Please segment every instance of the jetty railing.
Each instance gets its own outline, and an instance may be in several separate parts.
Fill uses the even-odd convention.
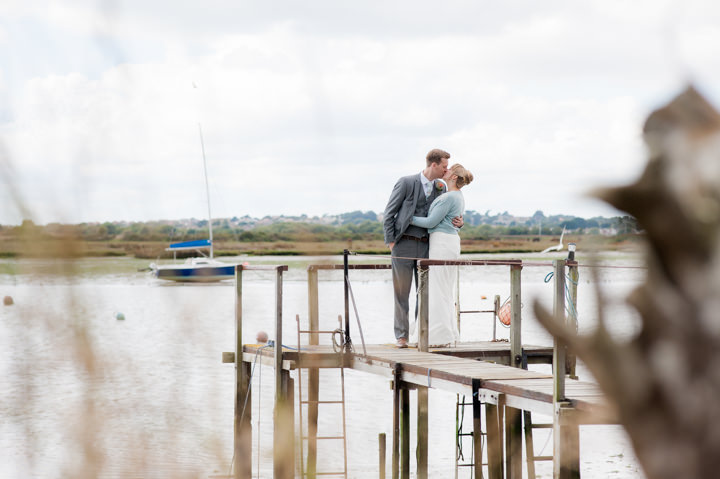
[[[234,477],[251,477],[252,432],[250,425],[250,387],[252,358],[243,357],[242,322],[242,277],[244,271],[274,271],[276,287],[275,300],[275,338],[273,361],[276,373],[275,385],[274,432],[275,441],[273,451],[274,477],[292,477],[294,473],[294,452],[293,381],[290,375],[291,364],[283,361],[282,334],[282,278],[288,266],[237,265],[236,273],[236,354],[224,353],[224,362],[235,362],[236,374]],[[522,477],[522,416],[523,402],[510,406],[500,394],[495,404],[483,390],[480,381],[473,379],[473,421],[480,426],[481,399],[489,419],[488,427],[505,424],[504,468],[503,457],[502,434],[495,432],[488,441],[489,477],[501,477],[505,468],[507,477]],[[409,470],[409,388],[417,390],[417,476],[427,478],[428,436],[428,387],[404,382],[404,372],[395,371],[393,384],[394,396],[393,431],[393,477],[406,477]],[[521,260],[419,260],[419,351],[428,352],[428,279],[432,268],[442,266],[509,266],[511,287],[510,366],[521,368],[527,365],[521,343],[521,275],[524,264]],[[571,366],[565,345],[555,339],[553,354],[553,391],[556,469],[565,472],[579,468],[579,435],[571,404],[565,396],[564,383]],[[577,261],[557,260],[552,262],[554,278],[553,310],[557,317],[576,324],[577,278]],[[348,270],[391,270],[391,264],[349,264],[308,265],[308,306],[309,330],[319,330],[319,303],[318,272],[322,270],[345,270],[345,290],[348,288]],[[319,394],[319,371],[317,367],[309,367],[308,454],[308,470],[313,471],[317,458],[317,421],[317,398]],[[574,281],[566,295],[565,267]],[[478,459],[475,469],[475,477],[482,477],[482,461]],[[479,459],[481,448],[479,433],[473,446]],[[349,334],[349,314],[346,291],[346,334]],[[318,334],[310,334],[309,345],[318,345]],[[565,315],[566,297],[572,303],[569,315]],[[362,366],[363,359],[355,353],[356,366]]]

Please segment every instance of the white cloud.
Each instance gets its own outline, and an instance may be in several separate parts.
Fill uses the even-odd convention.
[[[216,216],[319,213],[383,209],[396,177],[421,170],[427,150],[442,146],[479,178],[466,192],[468,209],[507,210],[516,214],[593,213],[603,208],[577,198],[592,185],[627,181],[639,172],[645,157],[639,133],[648,111],[678,92],[689,75],[712,97],[719,97],[715,85],[720,66],[712,48],[720,38],[717,19],[720,9],[707,1],[685,2],[680,16],[672,2],[553,2],[489,7],[476,2],[450,0],[442,8],[431,2],[368,2],[350,5],[328,2],[249,5],[213,0],[200,9],[170,2],[124,2],[3,3],[0,43],[19,45],[8,62],[0,58],[0,94],[11,107],[0,111],[0,129],[27,197],[41,221],[67,220],[154,219],[205,215],[198,123],[202,124]],[[5,213],[0,222],[20,221],[16,213]],[[31,37],[21,25],[43,33]]]

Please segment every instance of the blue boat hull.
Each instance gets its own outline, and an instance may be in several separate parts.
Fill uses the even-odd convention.
[[[153,266],[153,274],[159,279],[180,282],[215,282],[234,278],[235,272],[235,265],[228,265],[213,261],[214,264],[203,264],[199,265],[187,264],[177,265]]]

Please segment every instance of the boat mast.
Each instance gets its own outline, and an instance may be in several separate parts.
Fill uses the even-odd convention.
[[[213,240],[212,223],[212,219],[210,205],[210,201],[208,179],[206,161],[205,154],[203,137],[202,132],[201,125],[202,124],[198,123],[201,145],[203,160],[204,173],[206,186],[206,190],[208,213],[209,239],[210,243],[210,258],[213,259]]]

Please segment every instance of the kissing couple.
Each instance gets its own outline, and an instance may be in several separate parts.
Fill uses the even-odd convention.
[[[451,154],[441,149],[433,149],[426,155],[426,167],[419,173],[400,178],[395,184],[384,212],[384,240],[391,250],[394,297],[394,330],[397,348],[407,348],[411,333],[409,323],[409,296],[413,279],[417,293],[417,261],[423,259],[436,259],[457,260],[460,255],[460,238],[458,232],[463,225],[464,198],[461,189],[473,181],[473,174],[460,164],[447,165]],[[456,266],[436,266],[430,268],[428,321],[429,327],[429,344],[435,346],[455,344],[459,337],[455,316]],[[417,301],[415,315],[417,320]]]

